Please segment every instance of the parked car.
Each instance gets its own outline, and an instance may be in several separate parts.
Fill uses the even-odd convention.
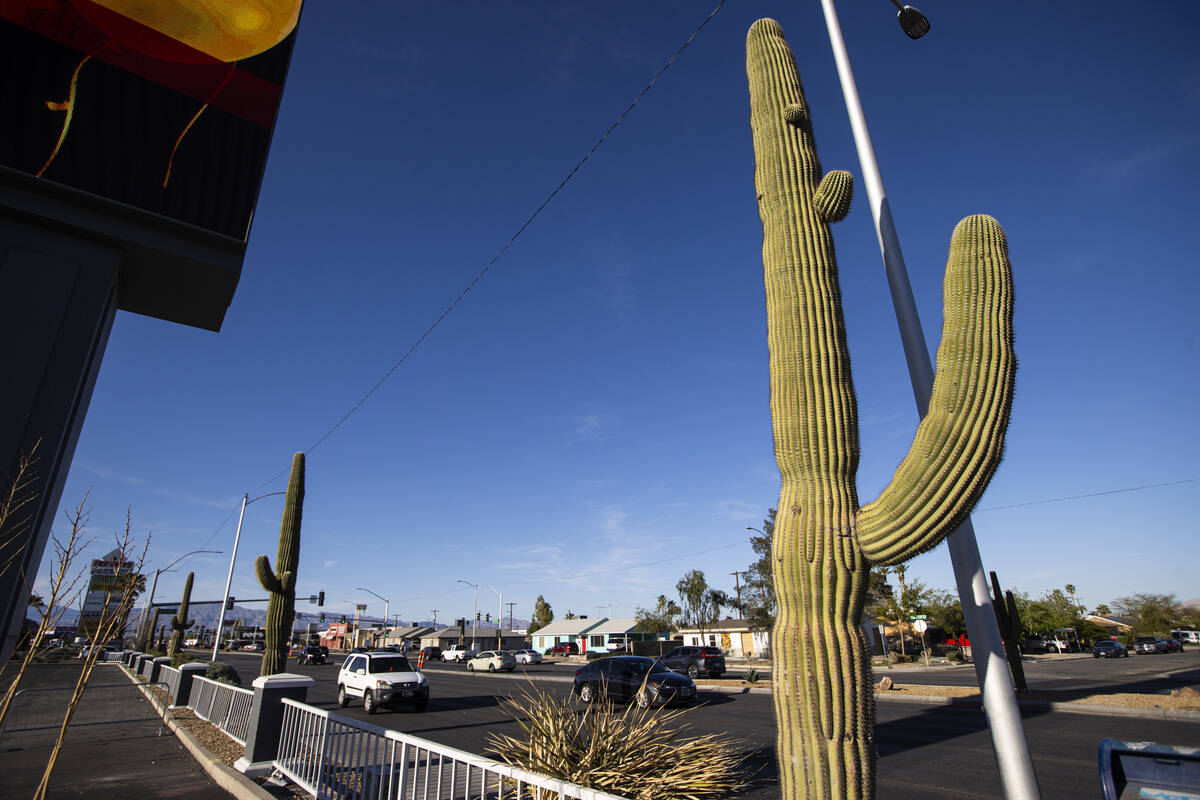
[[[242,648],[243,651],[258,652],[265,652],[265,645],[260,642],[254,642],[244,645]]]
[[[462,662],[475,655],[477,651],[470,649],[466,644],[454,644],[443,650],[441,656],[442,662]]]
[[[483,651],[474,656],[467,659],[466,664],[467,670],[473,672],[479,670],[485,670],[489,672],[494,672],[498,670],[514,671],[516,662],[512,654],[506,651]]]
[[[576,671],[572,689],[584,703],[590,703],[605,696],[618,701],[634,702],[641,708],[675,702],[690,703],[696,699],[696,685],[691,678],[673,672],[654,659],[636,656],[615,656],[590,662]]]
[[[299,650],[297,656],[297,664],[326,664],[326,657],[319,646],[306,646]]]
[[[1039,637],[1019,640],[1019,648],[1021,653],[1030,654],[1040,654],[1049,652],[1048,646],[1045,640]]]
[[[1179,639],[1170,638],[1165,640],[1168,646],[1168,652],[1183,652],[1183,644]]]
[[[514,650],[513,654],[515,661],[519,664],[537,664],[542,663],[543,659],[542,654],[535,650],[530,649]]]
[[[554,656],[561,656],[574,655],[579,653],[579,648],[577,642],[564,642],[552,646],[545,651],[545,655]]]
[[[425,660],[440,659],[442,656],[442,651],[440,647],[434,646],[427,646],[420,649],[418,655],[423,656]]]
[[[704,673],[712,677],[718,677],[726,671],[726,666],[723,654],[720,648],[711,646],[680,646],[668,651],[659,661],[666,667],[676,672],[686,673],[689,677],[694,679]]]
[[[1096,642],[1091,652],[1095,658],[1106,657],[1104,658],[1123,657],[1127,657],[1128,653],[1126,649],[1120,642],[1110,639],[1104,639]]]
[[[1154,636],[1143,636],[1135,638],[1134,645],[1134,651],[1139,654],[1164,653],[1169,652],[1169,646],[1166,641]]]
[[[360,697],[364,710],[369,714],[373,714],[381,707],[394,707],[398,705],[410,705],[418,712],[424,711],[428,704],[430,693],[429,682],[424,674],[416,670],[405,656],[385,651],[351,653],[337,673],[337,701],[340,707],[348,706],[352,698]]]

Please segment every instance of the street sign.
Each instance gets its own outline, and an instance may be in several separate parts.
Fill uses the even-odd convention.
[[[910,621],[921,620],[927,620],[927,615],[923,614],[919,614],[917,615],[910,615]]]
[[[923,619],[918,619],[913,622],[912,626],[915,631],[922,634],[926,631],[928,627],[928,623]]]
[[[367,605],[365,604],[357,604],[356,606],[356,610],[362,612],[360,611],[364,611],[367,609]]]

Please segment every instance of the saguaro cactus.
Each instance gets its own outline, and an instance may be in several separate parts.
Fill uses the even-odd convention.
[[[182,648],[184,632],[189,629],[195,624],[195,619],[187,619],[190,603],[190,597],[195,572],[189,572],[186,580],[180,605],[176,615],[169,623],[174,632],[167,652],[167,656],[172,656]]]
[[[912,447],[878,500],[861,507],[855,484],[859,453],[857,414],[829,224],[847,214],[853,185],[847,172],[822,173],[814,143],[809,110],[790,49],[777,22],[760,19],[748,32],[747,59],[759,210],[764,230],[763,258],[766,293],[774,449],[783,480],[772,544],[778,612],[771,645],[778,735],[777,748],[783,798],[867,798],[875,796],[874,702],[868,651],[859,627],[872,564],[895,565],[937,545],[971,511],[999,464],[1010,409],[1015,363],[1012,345],[1012,286],[1005,239],[996,221],[980,215],[964,219],[953,232],[943,291],[945,320],[930,408],[917,430]]]
[[[265,624],[265,647],[260,675],[264,676],[284,672],[294,615],[296,577],[299,558],[301,521],[304,492],[304,453],[294,454],[282,519],[275,571],[272,571],[269,559],[266,555],[259,555],[255,562],[256,575],[261,585],[270,594]]]
[[[989,573],[993,589],[993,605],[999,629],[1004,642],[1006,657],[1009,663],[1016,691],[1025,693],[1028,689],[1021,658],[1019,641],[1023,631],[1019,612],[1012,591],[1002,592],[996,572]]]

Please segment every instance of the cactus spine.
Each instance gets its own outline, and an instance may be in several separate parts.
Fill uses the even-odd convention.
[[[294,617],[296,575],[299,561],[301,520],[304,494],[304,453],[294,454],[282,519],[275,571],[272,571],[268,555],[259,555],[255,562],[255,571],[261,586],[270,593],[265,625],[265,647],[260,675],[265,676],[285,671],[287,654]]]
[[[184,632],[195,624],[195,619],[187,619],[190,603],[190,597],[195,572],[189,572],[186,580],[180,605],[177,614],[170,620],[170,626],[174,632],[167,652],[167,656],[173,656],[182,648]]]
[[[895,565],[937,545],[971,511],[999,463],[1010,408],[1014,371],[1011,274],[1003,232],[992,218],[975,215],[960,222],[952,237],[944,287],[945,318],[930,409],[918,428],[912,448],[877,501],[860,507],[855,482],[859,453],[857,414],[830,225],[848,212],[852,186],[848,172],[832,172],[822,177],[807,105],[792,54],[776,21],[763,19],[751,26],[746,43],[759,210],[764,230],[763,259],[766,294],[774,448],[782,482],[772,546],[778,612],[772,638],[773,693],[778,729],[777,749],[783,798],[871,798],[875,788],[874,706],[869,656],[859,627],[872,564]]]

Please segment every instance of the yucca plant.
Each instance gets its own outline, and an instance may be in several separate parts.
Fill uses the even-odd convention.
[[[640,708],[634,703],[620,711],[607,699],[599,699],[581,709],[573,697],[562,698],[530,684],[518,697],[502,698],[500,702],[523,732],[519,737],[490,733],[487,741],[496,760],[539,774],[637,800],[715,800],[737,794],[747,786],[745,756],[731,737],[717,734],[687,736],[686,709]]]

